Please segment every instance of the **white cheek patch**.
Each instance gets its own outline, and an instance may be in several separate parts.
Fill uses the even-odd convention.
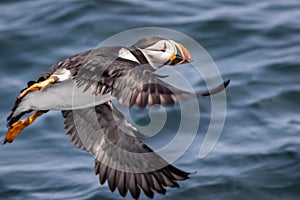
[[[118,57],[128,60],[136,62],[140,64],[140,63],[137,59],[129,50],[125,48],[121,48],[119,51]]]
[[[167,51],[171,54],[177,54],[177,49],[174,41],[172,40],[171,39],[169,43],[167,43]]]
[[[72,76],[70,70],[68,70],[64,68],[62,69],[58,69],[51,75],[54,77],[58,78],[58,82],[60,82],[71,79]]]

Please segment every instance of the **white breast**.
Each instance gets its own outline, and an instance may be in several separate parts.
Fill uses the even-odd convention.
[[[112,95],[108,94],[96,96],[92,95],[91,91],[87,90],[86,92],[82,92],[82,89],[76,88],[74,80],[69,80],[51,85],[49,85],[45,88],[40,90],[31,92],[25,96],[21,103],[20,107],[28,109],[29,108],[35,110],[71,110],[87,108],[93,106],[102,104],[112,99]]]

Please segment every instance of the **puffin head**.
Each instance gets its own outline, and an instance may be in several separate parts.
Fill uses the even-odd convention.
[[[149,64],[152,68],[156,69],[161,67],[165,65],[170,65],[174,66],[190,62],[192,61],[192,57],[188,50],[181,44],[171,40],[162,37],[156,36],[152,36],[150,37],[146,37],[141,39],[129,48],[134,55],[141,64]]]

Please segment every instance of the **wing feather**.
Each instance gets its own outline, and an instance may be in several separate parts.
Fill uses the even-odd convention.
[[[65,121],[66,130],[75,146],[90,152],[95,156],[95,174],[99,176],[99,183],[104,184],[107,180],[109,188],[113,193],[117,188],[121,196],[125,196],[129,191],[132,197],[136,199],[140,197],[141,189],[148,197],[153,198],[155,192],[162,194],[166,194],[166,187],[178,187],[177,181],[187,179],[189,174],[169,164],[156,154],[146,145],[134,135],[139,132],[128,122],[120,111],[110,103],[106,103],[95,108],[83,109],[79,111],[62,111]],[[135,172],[134,170],[144,167],[155,166],[156,163],[163,164],[163,168],[158,168],[152,171],[147,169],[145,172],[139,171]],[[92,122],[91,117],[93,112],[95,112],[100,129]],[[112,145],[127,152],[135,153],[137,155],[131,156],[125,153],[118,152]],[[86,126],[85,129],[75,126],[75,121],[78,126]],[[145,156],[145,153],[154,153],[149,157]],[[81,133],[76,132],[81,130]]]

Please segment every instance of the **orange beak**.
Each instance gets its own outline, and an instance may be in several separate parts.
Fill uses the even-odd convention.
[[[176,49],[176,53],[172,54],[170,58],[170,65],[179,65],[191,62],[193,61],[190,53],[183,45],[179,43],[173,42],[174,45]]]

